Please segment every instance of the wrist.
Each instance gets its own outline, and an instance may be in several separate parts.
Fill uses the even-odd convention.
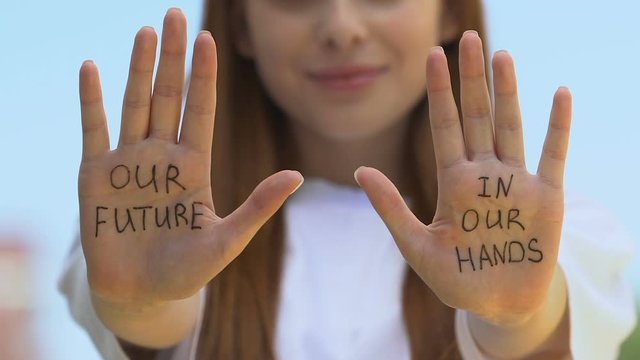
[[[152,301],[120,302],[111,301],[91,292],[91,300],[94,307],[100,314],[117,316],[140,317],[152,316],[162,312],[166,309],[171,306],[172,301]]]
[[[195,326],[199,314],[201,301],[201,294],[199,292],[188,298],[174,301],[146,303],[114,303],[103,300],[92,294],[92,303],[98,317],[103,324],[108,329],[118,338],[132,344],[154,349],[166,348],[175,345],[184,339]]]
[[[542,298],[541,303],[532,310],[527,312],[493,314],[490,316],[479,314],[469,311],[470,316],[489,325],[506,330],[516,330],[522,327],[528,327],[532,323],[538,322],[542,319],[547,320],[558,320],[562,315],[567,305],[567,290],[565,278],[560,266],[556,264],[547,292]]]
[[[567,288],[564,276],[560,267],[556,265],[549,289],[543,303],[536,311],[519,317],[511,316],[498,321],[494,319],[488,320],[468,311],[468,322],[472,336],[481,349],[490,354],[496,356],[504,356],[510,358],[519,357],[533,352],[537,349],[556,333],[556,329],[560,326],[567,310]]]

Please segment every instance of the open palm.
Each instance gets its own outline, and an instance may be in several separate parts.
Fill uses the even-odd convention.
[[[191,79],[181,129],[178,135],[181,116],[186,44],[186,19],[180,10],[170,9],[165,17],[161,53],[155,82],[152,86],[157,37],[152,28],[142,28],[136,36],[123,108],[121,131],[118,148],[111,152],[97,69],[93,62],[85,62],[80,71],[80,91],[83,132],[83,155],[79,175],[79,194],[82,244],[87,263],[88,276],[93,294],[105,301],[116,303],[149,303],[186,298],[196,292],[233,260],[244,248],[257,231],[281,205],[302,179],[295,171],[281,171],[264,180],[241,207],[223,219],[215,214],[210,180],[211,155],[216,97],[217,56],[214,40],[208,32],[201,32],[195,40]]]
[[[525,167],[522,130],[513,62],[507,52],[497,52],[493,59],[495,108],[493,113],[485,75],[481,39],[473,32],[466,32],[460,43],[460,74],[463,127],[460,122],[452,91],[446,57],[441,49],[433,49],[428,58],[427,75],[430,118],[438,171],[438,197],[436,213],[430,226],[424,225],[413,215],[392,183],[376,169],[360,168],[356,178],[389,228],[408,263],[447,305],[471,311],[488,321],[498,323],[518,322],[535,312],[543,303],[555,270],[563,217],[563,175],[571,115],[571,96],[566,88],[559,89],[555,96],[546,140],[537,173],[531,175]]]

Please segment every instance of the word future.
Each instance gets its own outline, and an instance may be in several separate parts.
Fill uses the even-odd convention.
[[[100,226],[113,226],[117,233],[143,231],[152,228],[177,228],[181,226],[193,229],[202,229],[196,222],[197,218],[204,214],[198,211],[199,207],[204,205],[200,202],[193,202],[186,205],[181,202],[161,207],[142,204],[127,208],[96,206],[95,219],[95,238],[99,235]],[[112,169],[110,175],[110,183],[113,189],[118,190],[133,189],[169,194],[174,190],[183,191],[187,189],[177,180],[180,173],[178,167],[169,163],[163,177],[162,189],[159,188],[156,172],[156,165],[151,166],[150,173],[142,177],[140,165],[136,165],[134,171],[127,166],[120,164]]]
[[[461,249],[456,245],[455,250],[460,273],[463,273],[463,264],[468,265],[468,269],[475,271],[507,263],[519,263],[525,261],[538,264],[543,258],[543,253],[536,247],[539,239],[531,238],[526,245],[519,240],[504,241],[500,244],[495,243],[491,245],[481,244],[479,248],[466,247]],[[462,215],[461,226],[464,232],[471,233],[480,229],[487,230],[498,229],[503,230],[526,231],[525,225],[518,218],[520,214],[520,209],[501,209],[489,210],[481,212],[475,209],[469,209]],[[502,177],[498,177],[495,198],[508,198],[514,175],[510,176],[507,185]],[[476,196],[483,198],[495,197],[487,193],[487,186],[491,179],[484,176],[477,179],[482,182],[482,192]]]

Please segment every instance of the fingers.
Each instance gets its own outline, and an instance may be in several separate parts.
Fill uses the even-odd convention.
[[[191,77],[182,128],[180,134],[180,143],[201,152],[211,153],[216,103],[216,89],[217,59],[216,48],[214,40],[209,32],[203,31],[197,37],[194,46]]]
[[[303,183],[303,177],[298,171],[284,170],[269,177],[261,182],[247,199],[240,207],[223,219],[220,233],[225,235],[215,239],[215,241],[221,241],[221,244],[215,244],[225,251],[225,258],[230,260],[239,255],[256,233],[275,213],[282,205],[289,195],[293,193]]]
[[[461,96],[461,105],[463,116],[463,124],[468,156],[470,160],[495,156],[494,143],[494,137],[492,121],[491,103],[486,80],[484,57],[481,39],[475,31],[467,31],[460,40],[459,57]]]
[[[101,88],[98,70],[95,64],[91,61],[85,61],[82,65],[79,74],[79,85],[83,138],[83,161],[103,154],[109,151],[109,142],[108,129],[103,104]]]
[[[151,137],[173,142],[177,141],[177,136],[181,110],[185,71],[186,37],[186,19],[183,13],[178,9],[170,9],[167,13],[164,20],[162,36],[161,53],[154,88],[151,109],[151,119],[149,133]]]
[[[133,144],[143,140],[147,137],[150,112],[152,80],[155,61],[157,38],[155,31],[149,27],[143,27],[137,34],[134,43],[131,59],[128,79],[123,104],[121,129],[119,141],[119,145]]]
[[[563,187],[563,179],[565,162],[569,139],[572,111],[572,99],[569,89],[562,87],[556,91],[551,112],[549,125],[542,152],[537,174],[543,178],[549,185],[559,188]]]
[[[495,54],[492,62],[494,78],[495,112],[495,127],[496,149],[497,156],[502,162],[512,166],[525,167],[523,136],[521,117],[517,89],[517,85],[514,64],[510,55],[504,51],[500,51]]]
[[[458,112],[452,91],[450,76],[448,68],[447,59],[441,47],[436,47],[431,50],[427,60],[427,86],[429,109],[429,118],[432,131],[432,135],[436,160],[438,168],[444,169],[462,160],[466,160],[465,147]]]
[[[425,235],[424,226],[415,216],[406,204],[404,200],[397,189],[389,179],[377,169],[363,166],[356,170],[354,174],[355,179],[367,195],[372,205],[383,221],[391,233],[404,257],[412,264],[417,264],[422,260],[417,258],[423,253],[424,245],[423,241],[429,241],[422,235]]]

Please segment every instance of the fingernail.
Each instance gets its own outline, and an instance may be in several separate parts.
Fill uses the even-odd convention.
[[[463,36],[469,34],[473,34],[477,36],[478,34],[479,33],[475,30],[471,30],[473,29],[469,30],[466,30],[463,34]]]
[[[571,95],[571,93],[570,89],[566,86],[559,86],[556,92],[556,94],[561,93],[565,93]]]
[[[363,168],[363,166],[361,166],[357,168],[354,172],[354,178],[356,182],[359,186],[361,186],[357,178],[357,175],[361,168]]]
[[[296,171],[298,174],[300,178],[300,182],[299,183],[296,187],[289,195],[290,195],[297,191],[304,182],[304,178],[301,173]]]
[[[212,37],[212,35],[210,31],[206,30],[200,30],[199,35],[207,35]]]
[[[433,52],[439,52],[444,53],[444,50],[442,46],[436,46],[432,47],[430,51]]]

